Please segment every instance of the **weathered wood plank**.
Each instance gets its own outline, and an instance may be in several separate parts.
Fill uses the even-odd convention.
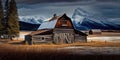
[[[74,33],[74,30],[72,29],[61,29],[55,28],[57,29],[54,29],[53,33]]]
[[[32,36],[32,39],[34,43],[47,43],[52,42],[52,35],[34,35],[36,36]]]
[[[55,33],[54,36],[54,42],[57,43],[73,43],[74,39],[74,34],[68,33]]]
[[[34,37],[51,37],[53,35],[33,35],[35,36],[31,36]]]

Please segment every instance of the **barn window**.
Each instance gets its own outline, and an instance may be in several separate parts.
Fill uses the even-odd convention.
[[[66,20],[62,20],[62,26],[67,26],[67,21]]]
[[[44,37],[42,37],[42,40],[44,40]]]

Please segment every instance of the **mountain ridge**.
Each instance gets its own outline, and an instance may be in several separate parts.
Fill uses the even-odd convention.
[[[101,29],[105,30],[103,29],[108,30],[106,29],[111,30],[120,30],[120,29],[119,25],[112,23],[114,22],[111,23],[108,18],[107,18],[103,16],[102,15],[102,14],[97,13],[99,12],[93,12],[93,13],[89,11],[85,11],[87,10],[80,8],[79,8],[75,9],[75,10],[72,17],[74,24],[75,26],[76,24],[75,28],[76,26],[78,30],[79,28],[77,27],[82,26],[84,26],[88,28],[89,29]],[[90,13],[89,14],[89,12],[90,12]],[[80,17],[81,17],[81,18],[80,19]],[[112,27],[112,28],[111,29],[111,27]]]

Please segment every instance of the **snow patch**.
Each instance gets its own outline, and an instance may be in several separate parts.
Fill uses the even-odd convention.
[[[43,22],[44,18],[35,16],[34,17],[28,16],[20,16],[19,19],[19,21],[22,21],[27,23],[36,24],[41,24]]]
[[[89,37],[87,38],[89,42],[90,41],[108,41],[111,42],[109,41],[116,42],[120,42],[120,36],[105,36],[103,37]]]

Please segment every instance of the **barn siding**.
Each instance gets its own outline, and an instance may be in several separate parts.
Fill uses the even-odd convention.
[[[53,35],[54,33],[53,39],[54,43],[58,44],[69,43],[73,43],[74,41],[74,30],[72,29],[58,29],[58,28],[54,30]]]
[[[33,38],[32,39],[34,43],[52,43],[52,39],[53,41],[52,36],[53,35],[35,35],[31,37]]]

